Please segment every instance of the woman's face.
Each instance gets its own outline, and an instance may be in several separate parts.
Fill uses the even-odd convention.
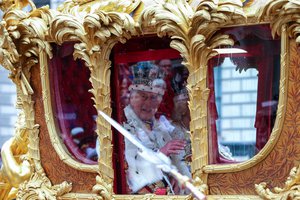
[[[176,102],[175,101],[175,106],[177,110],[177,112],[181,114],[182,115],[189,114],[189,112],[188,103],[186,99],[184,100],[180,100]]]
[[[151,120],[154,116],[162,100],[162,95],[151,92],[141,91],[132,91],[131,93],[130,100],[130,104],[135,113],[140,119],[144,121]]]

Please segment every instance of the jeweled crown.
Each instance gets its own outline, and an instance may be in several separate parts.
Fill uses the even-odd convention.
[[[129,90],[138,90],[150,92],[158,93],[163,95],[166,87],[166,85],[163,79],[163,73],[158,66],[154,64],[150,61],[146,61],[144,62],[139,62],[131,67],[132,72],[133,76],[132,84],[129,88]]]

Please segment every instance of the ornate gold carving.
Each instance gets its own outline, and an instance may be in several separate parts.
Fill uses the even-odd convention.
[[[217,31],[222,27],[232,23],[232,19],[244,17],[241,1],[223,1],[221,2],[214,0],[201,1],[194,11],[187,2],[183,0],[179,1],[169,0],[164,3],[158,4],[145,9],[140,19],[140,24],[155,25],[159,37],[166,35],[171,37],[172,41],[170,46],[180,52],[184,60],[183,64],[187,66],[190,72],[188,84],[190,99],[189,106],[191,113],[191,137],[193,154],[192,169],[194,177],[199,176],[206,184],[206,176],[202,172],[202,168],[208,164],[208,143],[207,120],[207,102],[209,91],[207,87],[207,61],[218,53],[212,49],[222,45],[233,45],[233,41],[226,35],[218,34]]]
[[[46,53],[42,51],[39,57],[40,59],[40,67],[41,73],[40,71],[42,89],[43,91],[42,96],[43,94],[43,101],[45,113],[45,118],[51,141],[52,144],[61,160],[70,166],[78,170],[82,171],[91,172],[95,172],[99,169],[97,165],[90,165],[81,163],[75,160],[74,159],[68,152],[58,134],[60,132],[56,126],[55,125],[55,121],[53,116],[54,116],[51,102],[50,89],[49,77],[48,64],[48,58]]]
[[[275,146],[279,138],[283,128],[283,118],[285,115],[286,105],[287,95],[286,97],[287,85],[287,62],[287,41],[285,37],[286,33],[286,30],[281,30],[279,35],[283,35],[281,42],[282,49],[281,58],[281,63],[280,94],[276,120],[271,134],[269,139],[267,143],[262,150],[257,153],[254,157],[244,162],[235,164],[223,165],[209,165],[204,167],[203,170],[206,173],[217,173],[238,172],[250,168],[254,166],[262,161],[268,156]],[[269,15],[265,18],[270,17]],[[262,21],[262,17],[261,18]]]
[[[99,200],[99,199],[101,200],[101,197],[99,195],[95,194],[87,193],[89,194],[85,193],[68,193],[64,195],[59,198],[61,200],[75,200],[73,199],[80,200]]]
[[[299,194],[300,188],[300,184],[299,186],[300,180],[300,168],[299,166],[291,169],[291,170],[284,187],[282,188],[275,187],[274,189],[274,193],[269,189],[267,187],[267,183],[263,182],[259,184],[255,184],[256,191],[259,195],[261,197],[265,199],[278,199],[285,200],[292,199],[296,199],[300,197],[300,192]]]
[[[47,7],[36,9],[32,6],[33,10],[29,13],[17,9],[18,7],[13,7],[4,14],[0,29],[3,34],[0,42],[2,45],[0,51],[0,60],[4,67],[10,71],[10,77],[16,85],[17,89],[17,106],[21,109],[15,135],[11,140],[7,141],[3,150],[2,155],[4,159],[3,166],[0,177],[4,179],[6,187],[0,191],[1,198],[6,199],[14,198],[17,192],[16,188],[28,188],[33,187],[36,193],[39,189],[39,193],[52,193],[53,198],[57,195],[62,195],[68,189],[62,189],[56,190],[61,186],[55,186],[51,187],[51,184],[44,172],[40,162],[39,145],[39,125],[35,124],[34,108],[33,107],[34,103],[30,97],[34,92],[30,85],[31,72],[30,74],[31,67],[38,63],[38,56],[40,51],[44,51],[51,55],[50,46],[45,40],[45,34],[47,30],[49,22],[53,15]],[[27,193],[19,192],[18,197],[23,199],[30,198]],[[64,188],[70,188],[69,185]],[[41,184],[35,185],[39,182]]]
[[[93,188],[93,192],[99,194],[100,194],[101,198],[101,199],[106,200],[113,199],[112,194],[112,192],[113,190],[111,182],[110,184],[105,183],[104,179],[100,176],[102,175],[98,175],[96,178],[96,184]]]
[[[7,39],[7,41],[12,41],[18,44],[18,50],[13,51],[13,54],[9,52],[10,59],[14,65],[14,68],[9,67],[11,66],[5,67],[11,72],[10,77],[20,88],[22,93],[26,95],[32,94],[33,92],[28,80],[30,77],[30,68],[38,62],[38,55],[39,51],[44,50],[50,55],[51,55],[50,47],[48,43],[44,41],[47,28],[47,24],[52,17],[52,13],[46,8],[41,8],[32,11],[31,13],[27,13],[23,11],[19,10],[11,10],[4,14],[4,18],[5,24],[7,28],[10,39]],[[11,44],[10,49],[13,49],[14,44]],[[18,57],[18,62],[15,61],[17,55]],[[23,54],[16,54],[16,52],[20,52]],[[8,65],[10,63],[7,61]]]
[[[294,155],[298,152],[293,150],[298,148],[293,144],[298,143],[299,139],[298,133],[299,133],[298,126],[296,125],[298,120],[298,115],[293,108],[299,103],[299,94],[295,91],[298,91],[300,78],[299,75],[299,65],[300,61],[299,56],[299,48],[296,47],[296,42],[292,42],[290,49],[290,55],[287,53],[283,55],[285,58],[290,57],[290,77],[289,83],[291,87],[287,94],[291,100],[285,104],[289,104],[288,110],[286,116],[288,121],[292,121],[290,122],[292,129],[288,129],[287,136],[289,138],[293,138],[292,141],[287,140],[285,144],[279,144],[282,146],[286,146],[288,152],[286,156],[286,154],[281,153],[276,159],[280,160],[286,158],[293,160],[297,160],[295,158],[291,159],[287,155]],[[256,191],[262,198],[267,199],[294,199],[299,198],[299,188],[300,168],[298,163],[298,166],[292,168],[287,179],[286,180],[283,188],[275,187],[273,193],[267,186],[266,181],[255,185]],[[286,166],[294,165],[293,161],[290,165],[284,159],[283,161]],[[291,106],[293,110],[289,111]],[[292,146],[291,149],[287,147]],[[287,126],[290,125],[286,123]],[[281,184],[280,182],[276,184]]]
[[[114,11],[112,12],[128,13],[128,14],[135,10],[140,4],[142,0],[125,0],[121,1],[117,0],[106,0],[98,1],[100,2],[90,0],[84,1],[80,1],[68,0],[61,4],[58,9],[61,13],[70,14],[74,15],[75,16],[79,14],[80,13],[88,14],[89,13],[93,13],[98,10],[100,10],[105,12]]]
[[[91,70],[91,81],[93,89],[90,90],[94,95],[95,108],[102,110],[109,114],[111,113],[110,102],[110,64],[109,57],[111,49],[116,42],[124,42],[132,36],[130,35],[135,33],[134,22],[130,16],[125,14],[99,12],[86,15],[84,21],[80,22],[71,15],[61,14],[56,17],[50,27],[50,35],[52,39],[60,44],[66,41],[80,41],[81,43],[76,44],[75,47],[74,58],[81,58]],[[112,163],[111,154],[112,156],[111,141],[111,129],[109,124],[103,119],[98,119],[97,122],[98,127],[97,132],[100,143],[100,156],[99,163],[101,171],[109,177],[111,182],[113,176]],[[77,166],[71,163],[72,158],[69,159],[70,166],[75,167]],[[61,152],[65,151],[60,146],[57,151]],[[58,142],[52,141],[52,142],[56,147]],[[52,140],[58,137],[51,137]],[[67,162],[69,160],[63,159]]]
[[[57,153],[57,154],[62,161],[71,167],[77,169],[81,171],[91,172],[95,172],[99,169],[97,165],[89,165],[81,163],[75,160],[67,151],[63,142],[58,134],[60,132],[56,126],[55,123],[51,102],[49,76],[47,56],[44,52],[40,56],[41,78],[41,82],[42,86],[44,103],[45,115],[46,122],[52,144]],[[60,14],[55,17],[50,25],[49,32],[49,39],[61,44],[65,41],[85,41],[84,35],[86,34],[81,22],[76,18],[70,15],[64,14]]]
[[[203,194],[208,195],[208,188],[207,184],[202,181],[199,177],[195,177],[193,183],[193,185],[203,193]]]
[[[90,91],[94,95],[93,99],[97,110],[101,110],[110,115],[111,113],[110,100],[110,69],[111,64],[109,57],[111,50],[115,43],[119,42],[123,43],[133,35],[137,35],[135,24],[132,18],[128,14],[111,12],[96,11],[93,13],[87,14],[82,22],[79,21],[70,15],[58,15],[54,20],[50,28],[50,35],[54,40],[60,44],[63,42],[68,40],[79,41],[80,43],[75,44],[74,58],[79,58],[85,61],[91,72],[90,82],[92,83],[92,88]],[[97,131],[100,148],[99,168],[97,172],[101,175],[97,177],[97,184],[94,188],[94,192],[100,192],[104,199],[109,199],[108,196],[112,194],[112,189],[111,185],[113,181],[112,156],[112,137],[110,124],[106,122],[103,118],[97,118]]]
[[[0,54],[0,61],[3,66],[4,67],[8,70],[10,71],[14,71],[14,68],[13,63],[14,65],[17,61],[18,63],[19,56],[18,52],[17,52],[15,44],[13,42],[11,37],[10,37],[8,32],[6,28],[6,23],[5,21],[1,21],[0,24],[0,47],[1,45]]]
[[[58,153],[71,166],[79,170],[88,171],[97,170],[100,174],[96,179],[96,184],[93,188],[94,192],[100,194],[62,194],[70,191],[71,185],[64,182],[58,185],[52,186],[46,176],[40,163],[38,140],[38,126],[34,122],[33,103],[31,99],[32,89],[29,83],[30,77],[30,68],[38,62],[38,53],[42,52],[40,58],[41,66],[45,66],[47,55],[51,55],[50,46],[45,40],[51,39],[60,44],[66,41],[76,41],[74,57],[83,59],[91,71],[92,92],[94,96],[95,107],[111,115],[110,100],[110,66],[109,55],[114,44],[119,41],[124,42],[137,33],[135,22],[128,14],[103,11],[111,11],[110,5],[118,5],[122,12],[130,13],[141,1],[135,1],[135,5],[128,7],[123,7],[127,2],[108,1],[112,4],[106,5],[107,1],[98,2],[99,7],[91,6],[92,1],[78,2],[69,0],[61,11],[65,13],[73,14],[76,18],[67,14],[60,14],[54,19],[49,31],[49,38],[45,36],[50,21],[55,15],[46,8],[35,9],[29,14],[19,10],[13,10],[6,13],[0,27],[1,35],[0,61],[11,73],[11,77],[17,86],[18,94],[18,105],[24,113],[25,124],[24,129],[16,129],[25,134],[22,142],[15,138],[17,145],[8,145],[14,151],[13,156],[26,155],[28,159],[18,161],[20,165],[30,164],[34,166],[35,173],[31,174],[31,178],[20,186],[19,198],[36,198],[85,199],[142,199],[166,199],[166,196],[156,196],[152,194],[142,196],[126,195],[113,195],[112,188],[113,174],[112,165],[111,130],[110,125],[100,118],[97,119],[97,132],[100,143],[100,156],[98,170],[93,166],[88,167],[80,164],[69,157],[56,135],[52,142]],[[207,192],[206,177],[205,173],[216,172],[214,168],[209,172],[209,165],[206,169],[208,148],[207,123],[207,106],[208,90],[206,85],[207,61],[216,54],[212,49],[220,45],[230,45],[234,42],[225,35],[220,35],[216,32],[221,27],[232,24],[232,20],[244,16],[240,1],[222,1],[210,0],[202,1],[195,10],[184,1],[167,0],[167,2],[149,7],[145,10],[140,22],[148,26],[153,25],[157,28],[159,36],[169,35],[172,40],[171,47],[179,51],[184,58],[184,63],[190,70],[189,86],[190,94],[190,107],[192,119],[191,125],[193,145],[193,161],[192,166],[196,184],[202,191]],[[274,129],[279,131],[282,126],[285,108],[283,102],[286,96],[286,76],[285,58],[282,63],[281,95],[279,105],[278,117]],[[0,186],[0,197],[7,197],[7,191],[11,191],[11,185],[4,181]],[[299,40],[298,23],[289,27],[288,33]],[[218,196],[217,199],[256,199],[257,197]],[[172,196],[167,199],[191,199],[191,196]],[[45,68],[41,67],[41,77],[46,80],[47,73]],[[42,90],[44,100],[50,100],[49,95],[45,95],[46,90]],[[51,112],[46,112],[45,118],[48,123]],[[290,0],[291,4],[298,6],[298,2]],[[275,144],[278,139],[271,139],[270,143]],[[55,131],[54,126],[50,126],[49,132]],[[240,170],[243,166],[236,165],[236,169]],[[43,82],[44,86],[50,86],[48,82]],[[52,110],[47,104],[44,109]],[[41,192],[43,196],[38,196],[36,192]],[[3,178],[4,173],[0,173],[0,178]],[[273,132],[271,137],[278,135]],[[262,156],[258,156],[260,160],[263,160]]]
[[[282,27],[286,25],[287,26],[287,30],[289,37],[296,39],[296,42],[299,46],[300,42],[300,12],[299,14],[300,5],[299,1],[295,0],[270,0],[267,4],[259,14],[259,18],[261,19],[266,17],[270,17],[271,18],[272,35],[275,36],[275,34],[280,35],[281,33]]]
[[[52,185],[49,179],[47,179],[45,175],[41,177],[38,173],[34,173],[29,180],[24,182],[19,188],[19,190],[17,196],[18,199],[39,199],[56,200],[58,196],[59,197],[66,193],[70,192],[72,188],[72,184],[70,184],[65,181],[63,183],[56,185],[52,186]]]
[[[117,42],[126,42],[131,36],[136,34],[135,24],[132,18],[127,14],[111,13],[107,13],[99,11],[93,14],[87,15],[83,23],[84,28],[87,33],[86,38],[87,40],[75,45],[74,57],[83,59],[85,61],[91,72],[91,76],[90,81],[93,87],[90,92],[94,95],[93,99],[97,110],[101,110],[110,115],[111,113],[110,100],[110,73],[111,61],[108,59],[112,48]],[[97,117],[97,133],[100,146],[100,157],[98,161],[99,165],[99,172],[104,181],[102,186],[107,189],[110,189],[109,193],[112,194],[112,189],[110,185],[113,181],[112,156],[112,136],[110,124],[105,121],[105,119]],[[100,179],[98,175],[97,180],[96,188],[99,184],[98,180]],[[108,194],[101,191],[99,195]],[[106,199],[106,195],[102,198]]]
[[[28,141],[28,136],[29,132],[25,124],[25,117],[24,113],[20,113],[18,119],[16,126],[16,132],[15,136],[6,142],[3,146],[1,152],[1,154],[3,165],[0,172],[1,176],[0,182],[6,183],[6,187],[0,190],[0,197],[10,199],[15,197],[16,191],[12,187],[18,188],[19,185],[29,178],[33,171],[33,167],[32,167],[27,154],[28,148],[27,149]]]
[[[280,95],[278,104],[277,115],[273,129],[269,139],[267,143],[262,150],[257,153],[254,157],[244,162],[235,164],[223,165],[211,165],[203,167],[206,173],[217,173],[236,172],[251,168],[262,161],[268,156],[275,146],[279,138],[283,128],[283,123],[286,109],[287,91],[287,81],[288,77],[287,69],[288,71],[287,62],[287,44],[288,42],[286,38],[286,30],[282,30],[281,47],[281,61],[280,90]]]
[[[267,182],[271,187],[278,186],[282,186],[290,169],[296,164],[299,159],[299,143],[300,139],[299,134],[299,126],[297,125],[299,116],[298,106],[300,97],[298,92],[300,78],[299,75],[299,57],[297,53],[296,47],[294,42],[289,43],[285,28],[283,30],[281,40],[281,72],[279,102],[277,114],[278,118],[275,123],[276,129],[280,127],[279,133],[272,133],[271,137],[277,135],[278,139],[271,140],[275,148],[272,149],[265,158],[260,160],[252,167],[239,172],[218,174],[211,174],[209,177],[209,183],[211,194],[238,194],[242,193],[247,194],[256,194],[254,187],[254,183]],[[271,145],[268,142],[267,145]],[[218,180],[222,180],[217,183]]]
[[[241,171],[247,169],[251,169],[249,173],[243,173],[243,179],[239,178],[242,174],[232,174],[232,176],[223,176],[222,174],[214,176],[209,182],[213,182],[219,180],[221,176],[223,180],[219,187],[225,187],[224,191],[231,189],[233,184],[237,184],[237,180],[243,180],[238,183],[255,182],[259,182],[264,176],[260,175],[260,178],[258,175],[263,169],[259,166],[253,169],[249,168],[261,163],[271,152],[273,150],[279,139],[280,135],[283,131],[283,127],[284,119],[286,115],[287,103],[287,97],[288,63],[288,42],[286,38],[286,30],[284,27],[284,23],[283,16],[276,15],[272,12],[275,12],[281,6],[278,5],[288,1],[272,1],[269,5],[275,5],[279,6],[277,8],[269,6],[267,12],[267,6],[264,10],[264,13],[259,16],[262,21],[262,17],[269,18],[275,16],[273,20],[278,20],[278,22],[272,22],[277,25],[273,27],[273,36],[276,32],[283,36],[281,40],[281,51],[282,49],[281,58],[280,95],[279,101],[276,120],[269,141],[261,151],[251,159],[245,162],[237,164],[227,165],[211,165],[203,167],[206,173],[217,173],[236,172]],[[274,167],[274,162],[278,166],[284,163],[274,161],[275,159],[282,160],[278,158],[281,154],[280,152],[276,152],[277,157],[271,156],[271,158],[267,162]],[[236,188],[233,189],[239,192],[243,191],[249,193],[253,193],[252,188],[245,188],[240,191]],[[213,193],[220,193],[219,189],[216,187],[213,188]],[[266,174],[272,174],[271,169],[269,169],[263,173]],[[258,177],[252,175],[256,174]],[[279,12],[282,14],[285,12]],[[281,141],[281,145],[283,145]],[[281,156],[285,157],[284,155]]]
[[[37,8],[36,7],[34,3],[30,0],[21,0],[23,1],[17,0],[1,0],[0,3],[0,9],[5,12],[8,11],[8,10],[13,8],[14,9],[20,9],[20,10],[28,5],[30,5],[33,10]]]

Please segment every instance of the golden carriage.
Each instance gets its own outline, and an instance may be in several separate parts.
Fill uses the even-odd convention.
[[[47,7],[36,8],[33,2],[5,1],[0,2],[4,15],[1,23],[0,60],[3,67],[10,71],[10,78],[15,83],[17,90],[17,107],[20,111],[14,137],[5,143],[1,153],[3,161],[0,176],[0,199],[7,199],[187,199],[193,199],[193,195],[179,196],[174,195],[162,196],[153,194],[139,195],[126,194],[123,175],[118,174],[120,169],[120,157],[115,154],[120,154],[123,140],[115,136],[109,123],[97,115],[94,110],[100,110],[117,117],[120,108],[113,103],[117,98],[113,88],[117,70],[121,70],[114,63],[124,63],[124,59],[117,61],[125,48],[129,56],[131,48],[144,41],[149,41],[165,45],[166,41],[171,48],[165,52],[163,47],[157,47],[155,56],[163,54],[171,58],[182,57],[182,62],[189,70],[188,86],[189,91],[190,127],[192,152],[191,167],[194,185],[210,199],[299,199],[299,129],[299,103],[300,63],[298,46],[300,37],[300,0],[246,1],[207,0],[199,1],[172,0],[162,1],[66,1],[56,10],[52,10]],[[210,107],[209,64],[211,59],[219,54],[216,48],[235,45],[235,40],[225,30],[229,27],[240,27],[254,25],[271,28],[273,36],[279,41],[280,66],[279,95],[275,121],[268,136],[268,140],[258,153],[248,160],[243,162],[216,164],[212,160],[213,145],[209,120],[213,114]],[[76,146],[68,146],[65,131],[76,133],[83,131],[79,128],[71,130],[58,120],[60,105],[58,97],[68,97],[70,89],[80,97],[75,106],[92,105],[83,109],[82,113],[91,112],[96,125],[95,131],[99,146],[99,158],[87,160],[77,153]],[[72,65],[76,68],[56,71],[59,66]],[[74,85],[82,82],[89,84],[83,88]],[[24,11],[23,7],[30,5],[31,11]],[[77,73],[86,75],[78,78]],[[265,78],[269,76],[267,68]],[[59,89],[68,87],[68,91]],[[61,78],[53,80],[56,76]]]

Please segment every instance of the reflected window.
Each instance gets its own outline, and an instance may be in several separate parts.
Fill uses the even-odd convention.
[[[209,105],[209,127],[211,144],[210,149],[211,154],[210,163],[232,163],[244,161],[249,159],[259,152],[264,146],[268,140],[275,122],[279,93],[280,63],[280,41],[272,38],[269,25],[259,25],[257,26],[252,26],[231,28],[223,30],[224,33],[231,35],[235,42],[234,47],[217,49],[221,50],[219,55],[210,60],[209,65],[209,73],[208,83],[210,90]]]
[[[182,60],[178,52],[170,48],[169,39],[159,39],[155,37],[146,37],[130,40],[124,45],[119,44],[114,49],[114,78],[112,81],[114,105],[115,106],[114,113],[116,119],[145,146],[154,151],[159,151],[168,156],[181,173],[190,177],[190,160],[191,154],[189,130],[190,115],[187,102],[189,97],[186,87],[189,72],[187,68],[181,64]],[[152,193],[161,195],[174,194],[187,194],[188,192],[182,189],[175,184],[176,187],[172,186],[173,179],[165,175],[154,165],[139,154],[139,149],[129,141],[123,138],[119,133],[114,133],[114,155],[119,163],[115,165],[115,176],[118,177],[116,191],[120,194],[141,194]]]
[[[74,49],[74,43],[67,43],[61,46],[55,45],[52,46],[53,50],[53,57],[49,62],[49,69],[51,93],[53,112],[55,120],[59,128],[61,137],[65,145],[74,158],[82,163],[91,164],[97,164],[96,141],[97,136],[95,132],[96,126],[95,120],[97,116],[97,112],[93,105],[92,94],[88,91],[92,88],[89,80],[90,74],[89,69],[85,66],[83,61],[79,60],[74,61],[73,55]]]

